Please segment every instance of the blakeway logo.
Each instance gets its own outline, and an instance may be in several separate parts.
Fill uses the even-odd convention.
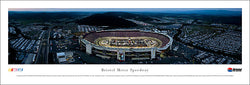
[[[9,68],[8,71],[11,72],[22,72],[23,70],[23,68]]]
[[[227,70],[229,71],[227,72],[241,72],[242,70],[242,68],[233,68],[229,67]]]

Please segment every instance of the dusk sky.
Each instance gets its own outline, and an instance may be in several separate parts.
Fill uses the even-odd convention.
[[[78,12],[76,11],[83,12],[97,12],[112,11],[116,11],[133,12],[160,12],[177,11],[185,11],[202,10],[219,10],[236,11],[242,11],[242,9],[240,8],[9,8],[9,11],[26,11],[39,12],[43,11],[41,12]]]

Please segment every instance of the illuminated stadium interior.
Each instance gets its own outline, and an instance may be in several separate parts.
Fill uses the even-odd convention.
[[[172,45],[173,39],[167,35],[163,35],[158,33],[148,32],[137,30],[116,30],[112,31],[107,31],[91,32],[85,35],[81,41],[81,47],[82,45],[84,49],[85,48],[86,53],[100,57],[109,59],[111,58],[116,59],[120,61],[131,60],[140,60],[155,59],[157,54],[158,56],[162,51],[166,51],[170,49]]]
[[[157,47],[161,47],[162,43],[159,39],[151,37],[103,37],[96,39],[95,42],[96,45],[108,47],[119,48],[148,48]]]

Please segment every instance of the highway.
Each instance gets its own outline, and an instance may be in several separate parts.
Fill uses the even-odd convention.
[[[50,47],[49,42],[50,34],[51,30],[49,29],[48,31],[44,31],[46,32],[44,33],[42,38],[41,41],[40,47],[38,53],[37,58],[35,62],[37,64],[48,64],[48,59],[49,49],[49,45]]]

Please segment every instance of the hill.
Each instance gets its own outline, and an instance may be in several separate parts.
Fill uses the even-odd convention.
[[[130,17],[130,13],[126,13],[110,12],[106,12],[108,13],[96,14],[92,15],[88,17],[78,20],[77,23],[81,25],[89,25],[100,26],[104,26],[123,28],[134,27],[138,25],[130,21],[128,21],[121,17],[123,16],[127,16],[129,15]]]

